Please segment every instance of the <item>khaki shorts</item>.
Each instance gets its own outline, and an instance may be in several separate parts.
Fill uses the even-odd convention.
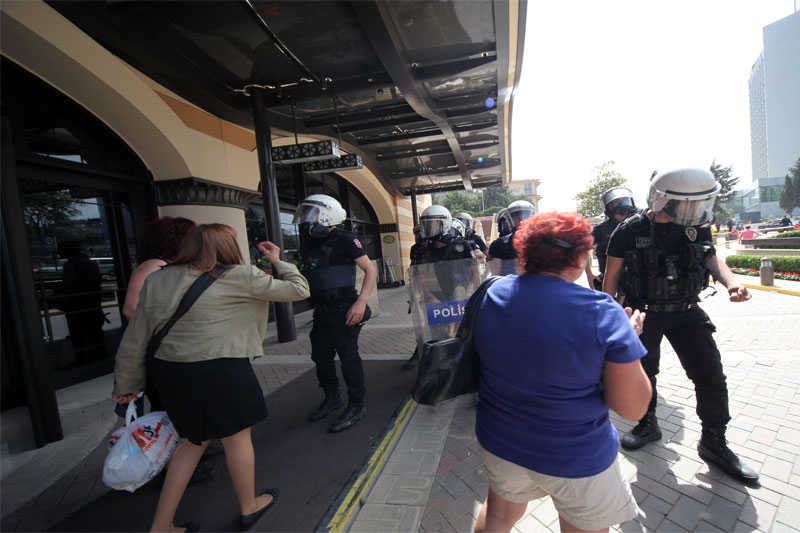
[[[581,478],[566,478],[544,475],[499,458],[479,445],[479,453],[487,470],[490,487],[499,496],[512,502],[523,503],[550,495],[561,518],[578,528],[586,530],[595,530],[607,528],[633,519],[639,511],[628,482],[625,478],[618,458],[605,471],[593,476]]]

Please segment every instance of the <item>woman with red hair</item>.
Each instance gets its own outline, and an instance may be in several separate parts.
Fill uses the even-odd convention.
[[[651,393],[650,384],[638,361],[646,352],[638,338],[644,315],[627,313],[608,295],[579,286],[573,282],[581,276],[593,243],[591,224],[578,213],[540,213],[524,221],[514,237],[514,245],[524,274],[507,276],[492,284],[480,306],[474,334],[475,348],[480,355],[481,371],[476,427],[480,453],[487,470],[490,487],[487,501],[478,519],[476,531],[510,531],[525,512],[528,501],[550,495],[559,514],[561,531],[603,530],[636,517],[637,506],[617,459],[619,439],[609,417],[609,407],[628,420],[638,420],[646,409]]]

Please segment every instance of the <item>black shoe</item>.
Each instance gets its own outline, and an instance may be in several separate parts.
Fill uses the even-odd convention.
[[[349,428],[366,416],[366,407],[363,402],[356,404],[349,404],[346,410],[342,414],[338,420],[330,426],[328,432],[335,433],[343,431]]]
[[[703,429],[700,440],[697,447],[699,455],[702,459],[719,467],[726,473],[745,482],[751,483],[755,482],[759,479],[759,475],[751,468],[742,462],[728,446],[725,437],[725,428],[721,429]]]
[[[344,404],[339,393],[334,393],[336,394],[327,395],[317,410],[309,416],[309,421],[318,421],[328,416],[338,409],[344,406]]]
[[[216,456],[223,454],[225,451],[223,446],[219,443],[213,442],[214,443],[209,443],[200,459],[201,462],[207,461]]]
[[[403,366],[403,369],[411,369],[417,367],[419,363],[419,356],[418,351],[415,350],[414,354],[411,357],[411,358],[406,361]]]
[[[239,521],[239,528],[241,531],[245,531],[252,527],[260,518],[263,514],[273,506],[277,499],[279,494],[279,489],[275,488],[276,489],[267,489],[262,492],[262,494],[268,494],[272,495],[272,500],[263,508],[256,512],[245,515],[241,515]]]
[[[648,412],[630,432],[624,435],[621,440],[621,444],[623,448],[631,450],[640,448],[649,442],[658,440],[662,438],[662,434],[659,428],[655,412]]]

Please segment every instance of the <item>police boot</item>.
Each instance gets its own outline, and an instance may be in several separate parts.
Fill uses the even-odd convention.
[[[350,403],[347,408],[342,414],[338,420],[329,427],[329,432],[334,433],[344,431],[366,416],[366,408],[364,402],[358,403]]]
[[[418,349],[415,349],[414,353],[412,354],[411,358],[406,361],[403,366],[403,369],[411,369],[417,367],[419,363],[419,358]]]
[[[318,409],[309,416],[309,421],[318,421],[328,416],[338,409],[342,407],[344,404],[339,393],[337,392],[326,396],[324,400],[320,405]]]
[[[655,412],[648,412],[631,431],[623,436],[621,440],[621,444],[623,448],[631,450],[640,448],[649,442],[661,439],[662,434],[658,426],[657,418]]]
[[[704,461],[712,463],[720,468],[726,473],[745,482],[754,482],[758,480],[759,476],[754,470],[742,462],[727,445],[725,434],[725,428],[703,428],[700,440],[697,447],[699,455]]]

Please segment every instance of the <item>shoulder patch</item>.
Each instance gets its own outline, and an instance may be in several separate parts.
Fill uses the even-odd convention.
[[[356,247],[360,249],[362,249],[362,246],[360,242],[357,238],[354,238],[353,241]]]
[[[688,239],[693,242],[697,239],[697,235],[698,233],[696,228],[690,226],[685,229],[685,233]]]

